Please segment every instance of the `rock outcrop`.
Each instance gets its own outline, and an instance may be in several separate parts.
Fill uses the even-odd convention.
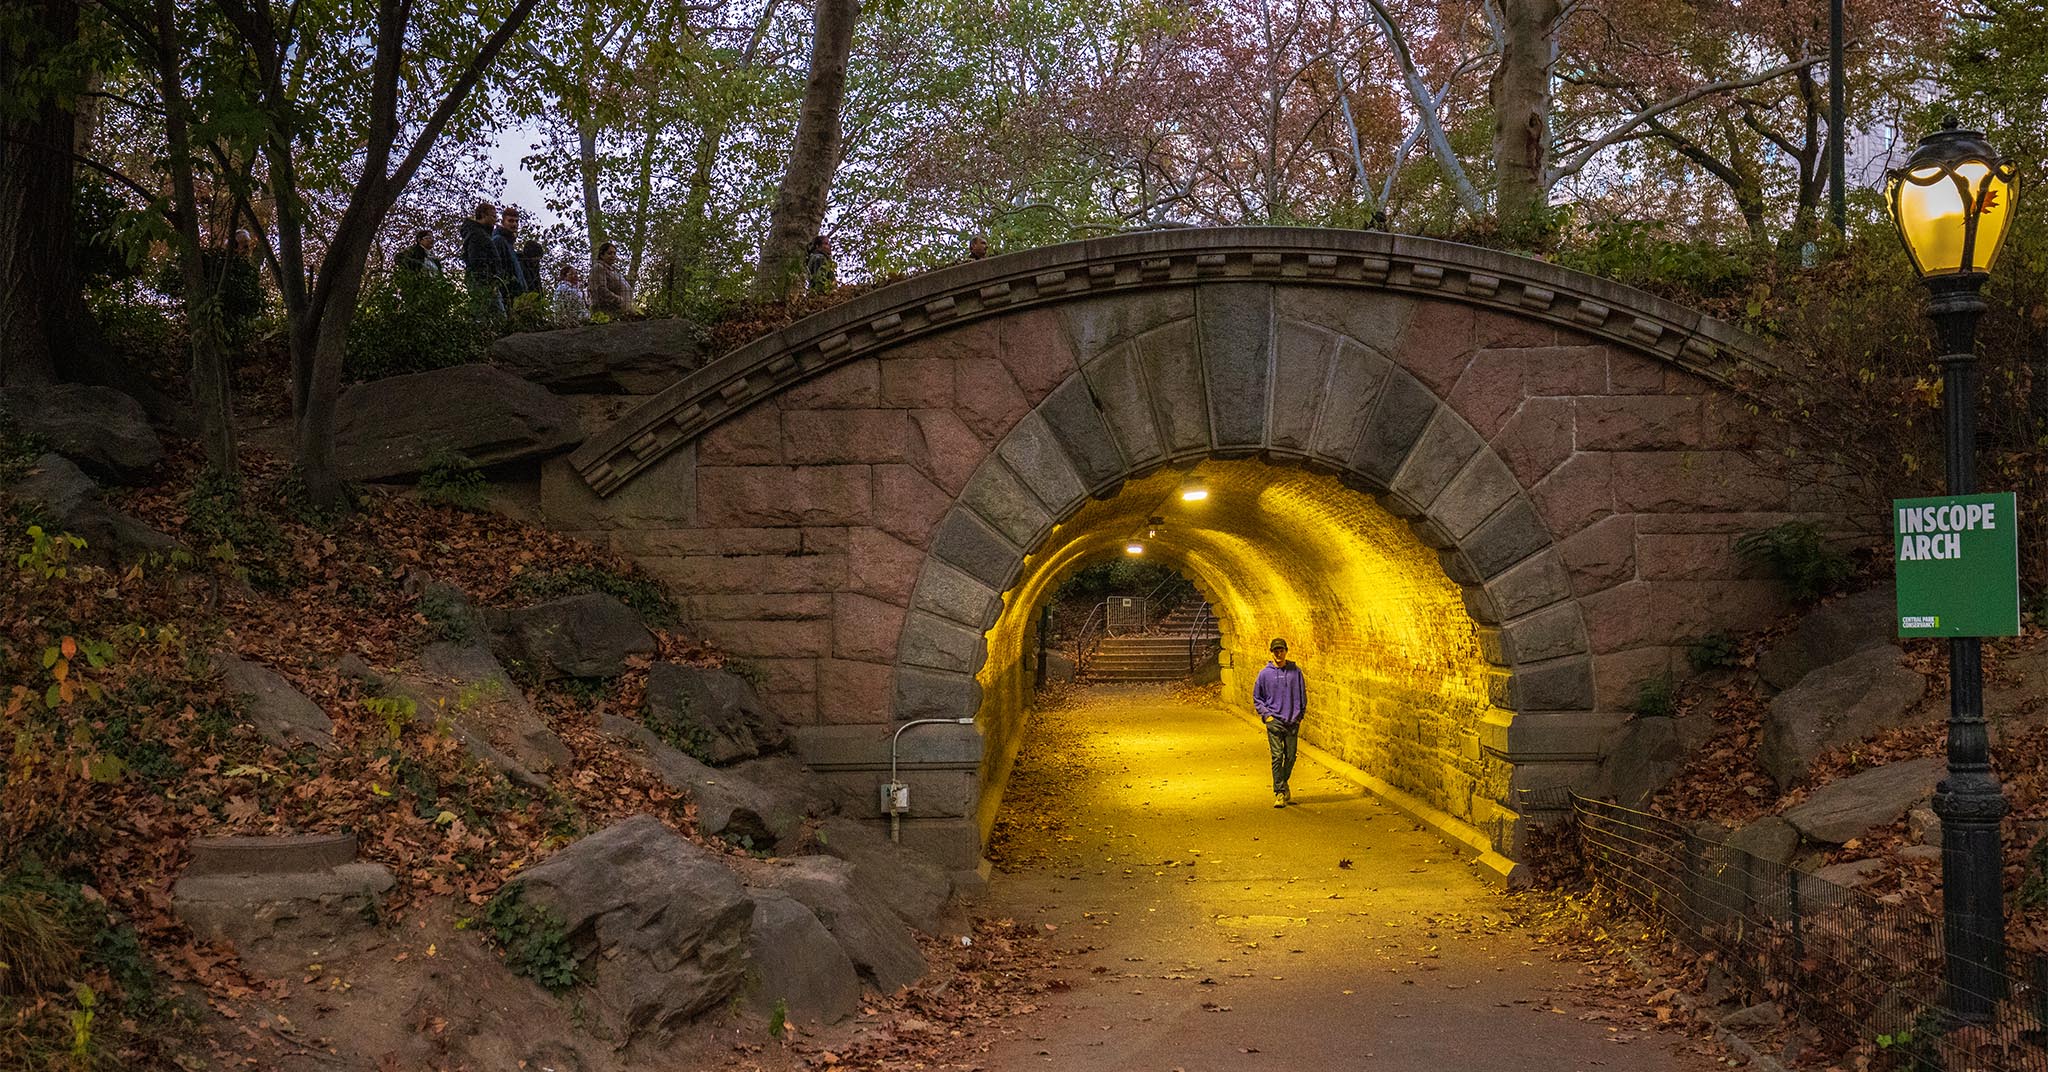
[[[1811,796],[1785,812],[1782,818],[1810,840],[1839,845],[1873,828],[1893,822],[1931,794],[1944,769],[1944,761],[1936,756],[1889,764],[1864,771],[1818,788]]]
[[[45,527],[51,534],[68,533],[86,541],[86,547],[77,554],[84,560],[104,564],[135,560],[151,554],[170,554],[181,547],[175,539],[107,505],[97,484],[67,458],[55,453],[45,453],[32,461],[28,474],[10,489],[16,498],[39,507],[46,517]]]
[[[866,894],[854,876],[854,863],[830,857],[811,856],[773,862],[757,861],[742,864],[745,881],[751,888],[781,891],[808,907],[838,942],[865,978],[886,994],[917,980],[927,968],[910,928],[885,904]]]
[[[571,950],[590,979],[593,1010],[622,1045],[668,1031],[726,1000],[742,983],[756,905],[731,871],[712,855],[669,829],[653,816],[641,814],[577,841],[508,882],[505,890],[560,915]]]
[[[1902,724],[1926,693],[1926,679],[1902,664],[1900,650],[1890,645],[1865,648],[1843,660],[1807,673],[1796,685],[1773,698],[1763,728],[1758,760],[1782,789],[1804,779],[1814,759],[1826,751],[1865,740],[1880,731]]]
[[[420,652],[418,671],[401,674],[385,684],[387,692],[413,702],[412,720],[428,729],[446,726],[473,756],[501,770],[512,780],[531,787],[546,787],[550,771],[569,765],[572,755],[489,651],[477,645],[438,642]]]
[[[643,718],[650,723],[671,727],[693,745],[689,750],[707,763],[722,766],[783,749],[788,741],[783,727],[747,680],[724,670],[700,668],[671,663],[658,663],[651,668],[643,703]]]
[[[73,384],[0,388],[0,418],[38,439],[52,452],[66,457],[94,476],[119,483],[138,482],[165,459],[165,451],[142,406],[129,396],[111,388]]]
[[[1895,635],[1894,620],[1896,612],[1896,591],[1888,584],[1834,600],[1809,612],[1788,635],[1784,636],[1759,655],[1756,670],[1763,682],[1779,690],[1791,688],[1813,670],[1834,664],[1868,648],[1889,644]]]
[[[951,893],[951,880],[944,870],[921,854],[889,841],[878,825],[842,816],[825,819],[818,831],[818,843],[826,854],[854,864],[854,880],[863,897],[886,905],[909,926],[928,933],[936,931]]]
[[[652,655],[657,647],[655,638],[634,611],[612,595],[592,592],[569,596],[517,610],[486,612],[486,618],[495,637],[494,649],[505,662],[521,667],[543,681],[564,678],[609,678],[624,672],[628,658]]]
[[[583,435],[574,405],[513,374],[488,365],[472,364],[370,381],[345,390],[337,403],[335,455],[339,474],[352,481],[403,480],[420,474],[440,452],[454,452],[484,467],[547,457],[575,446]]]
[[[620,322],[505,335],[491,345],[490,361],[531,382],[564,393],[654,394],[663,390],[703,364],[702,329],[693,321],[672,318]]]
[[[759,1012],[772,1013],[778,1006],[793,1020],[835,1023],[856,1011],[862,986],[853,961],[809,907],[784,892],[773,889],[751,890],[755,908],[749,950],[749,997]]]
[[[641,761],[670,787],[686,792],[696,805],[699,827],[705,834],[766,849],[793,835],[811,812],[803,793],[781,783],[758,784],[733,771],[717,770],[667,744],[646,725],[615,715],[606,715],[602,721],[603,732],[635,749]]]
[[[222,674],[230,692],[243,699],[245,714],[263,739],[282,748],[309,745],[323,751],[335,749],[332,721],[321,708],[297,690],[288,680],[264,665],[227,654],[214,656],[214,665]]]

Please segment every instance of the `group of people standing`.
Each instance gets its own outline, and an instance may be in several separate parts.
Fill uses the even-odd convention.
[[[579,323],[598,312],[613,317],[631,311],[630,288],[618,264],[618,249],[610,240],[600,244],[593,258],[588,283],[574,264],[565,262],[558,267],[552,289],[543,282],[544,249],[536,239],[519,240],[520,212],[516,206],[505,206],[502,211],[490,202],[480,202],[459,228],[461,258],[469,290],[502,317],[522,294],[537,293],[552,305],[552,318],[560,322]],[[434,253],[434,232],[421,230],[395,260],[399,272],[443,274],[443,263]]]

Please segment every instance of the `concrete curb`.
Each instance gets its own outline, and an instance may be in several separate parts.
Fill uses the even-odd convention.
[[[1298,750],[1342,779],[1353,782],[1403,815],[1433,830],[1455,848],[1472,856],[1484,876],[1504,887],[1524,885],[1528,880],[1527,869],[1493,849],[1490,839],[1470,825],[1371,774],[1344,761],[1305,740],[1298,741]],[[1264,728],[1255,715],[1237,709],[1225,707],[1227,712],[1254,726]]]

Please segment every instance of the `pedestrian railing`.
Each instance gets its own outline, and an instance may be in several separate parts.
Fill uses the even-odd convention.
[[[1945,1012],[1942,918],[1938,907],[1904,895],[1877,896],[1840,885],[1725,843],[1670,819],[1571,794],[1567,834],[1558,843],[1610,904],[1659,926],[1746,985],[1756,1000],[1773,1000],[1796,1011],[1845,1052],[1870,1058],[1871,1068],[1924,1072],[2048,1072],[2048,958],[2012,952],[2003,973],[1993,973],[2000,991],[1977,1003],[1995,1010],[1986,1023],[1958,1023]]]
[[[1220,641],[1212,636],[1216,621],[1209,605],[1204,601],[1197,612],[1189,631],[1188,670],[1190,676],[1194,676],[1202,661],[1211,653],[1220,648]]]
[[[1075,672],[1077,679],[1084,679],[1106,633],[1108,602],[1094,606],[1076,635]]]

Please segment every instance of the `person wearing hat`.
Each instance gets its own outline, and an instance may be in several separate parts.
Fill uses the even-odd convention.
[[[1269,646],[1271,661],[1260,670],[1252,692],[1253,706],[1269,735],[1275,808],[1282,808],[1291,803],[1289,783],[1296,756],[1299,729],[1307,707],[1305,681],[1299,666],[1288,659],[1288,646],[1285,638],[1275,638]]]

